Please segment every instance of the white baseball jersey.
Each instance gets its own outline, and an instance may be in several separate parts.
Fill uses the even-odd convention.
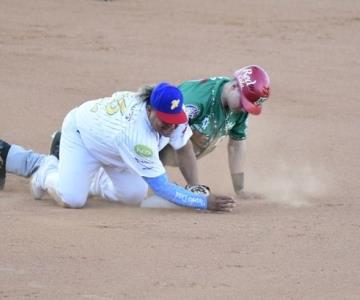
[[[166,173],[157,153],[169,142],[175,150],[184,146],[192,135],[191,127],[186,124],[179,125],[174,131],[169,138],[162,137],[154,130],[149,121],[146,109],[146,103],[138,97],[137,93],[131,92],[116,92],[110,97],[103,98],[86,102],[76,109],[76,124],[85,145],[92,155],[99,160],[105,165],[112,165],[122,169],[131,169],[141,176],[150,177],[156,177]]]

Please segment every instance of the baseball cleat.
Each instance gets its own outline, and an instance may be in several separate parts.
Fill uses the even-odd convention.
[[[43,197],[46,191],[45,183],[46,177],[50,172],[53,172],[57,170],[58,163],[58,159],[54,156],[50,155],[46,157],[45,157],[42,163],[39,168],[34,174],[32,177],[31,182],[31,192],[34,199],[39,200]]]
[[[60,143],[61,135],[61,131],[57,131],[53,133],[51,137],[52,139],[51,145],[50,148],[50,155],[52,155],[58,158],[59,160]]]
[[[9,150],[11,146],[11,145],[2,140],[0,140],[0,190],[4,190],[3,189],[5,185],[6,175],[6,161]]]

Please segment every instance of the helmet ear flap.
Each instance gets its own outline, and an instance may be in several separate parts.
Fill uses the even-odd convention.
[[[270,86],[265,86],[263,89],[263,94],[267,97],[271,96],[270,95]]]

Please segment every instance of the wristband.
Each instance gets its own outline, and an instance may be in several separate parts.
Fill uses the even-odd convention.
[[[231,174],[232,182],[235,193],[236,192],[240,191],[244,189],[244,174],[242,171],[241,173]]]

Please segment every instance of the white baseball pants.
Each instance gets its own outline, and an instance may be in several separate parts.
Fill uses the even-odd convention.
[[[50,173],[45,180],[45,188],[56,201],[62,203],[68,207],[79,208],[84,206],[88,198],[91,183],[96,195],[108,200],[121,202],[125,204],[135,205],[139,205],[146,196],[148,187],[145,181],[137,174],[129,169],[124,170],[114,166],[105,165],[97,159],[88,151],[81,138],[81,134],[77,129],[75,117],[75,109],[68,114],[64,120],[62,128],[60,159],[57,172]],[[101,166],[107,176],[102,176]]]

